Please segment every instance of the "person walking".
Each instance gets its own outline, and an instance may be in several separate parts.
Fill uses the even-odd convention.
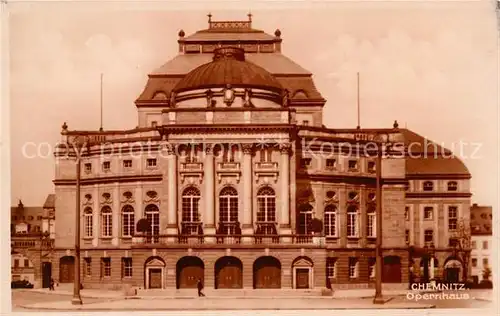
[[[197,283],[198,295],[200,297],[205,297],[205,294],[202,292],[203,288],[203,284],[201,280],[202,279],[198,279]]]
[[[54,287],[55,282],[53,278],[51,278],[49,287],[49,291],[53,291],[55,290]]]

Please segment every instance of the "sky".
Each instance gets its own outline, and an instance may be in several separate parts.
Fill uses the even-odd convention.
[[[271,4],[240,2],[227,5],[205,1],[180,4],[132,6],[116,5],[84,7],[60,3],[13,5],[9,16],[10,91],[11,198],[14,205],[20,198],[26,206],[42,205],[47,195],[53,193],[54,159],[50,147],[60,139],[61,124],[66,121],[70,129],[99,129],[100,73],[104,74],[104,129],[129,129],[137,126],[137,113],[134,102],[146,84],[147,75],[177,54],[177,33],[182,28],[188,35],[208,26],[206,14],[211,11],[213,20],[246,20],[250,9],[253,15],[253,27],[273,34],[278,27],[281,31],[283,53],[312,73],[316,86],[327,100],[324,110],[324,124],[331,128],[352,128],[356,126],[356,72],[360,73],[361,126],[365,128],[392,127],[393,121],[449,148],[463,142],[462,158],[472,175],[473,201],[485,205],[498,205],[498,48],[497,17],[493,5],[485,1],[451,2],[333,2],[320,4],[275,2]],[[22,151],[28,147],[27,154],[33,156],[40,147],[40,157],[30,158]]]

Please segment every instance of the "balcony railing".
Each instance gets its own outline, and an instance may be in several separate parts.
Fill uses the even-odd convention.
[[[240,170],[240,163],[238,162],[219,162],[218,165],[218,169],[220,170],[236,171]]]
[[[192,161],[188,162],[181,163],[181,171],[199,171],[203,170],[203,164],[199,162],[190,162]]]
[[[278,168],[278,163],[276,162],[256,162],[255,165],[255,169],[258,170],[266,170],[264,171],[271,170],[277,170]]]
[[[190,245],[190,246],[215,244],[222,245],[238,245],[242,244],[249,245],[309,245],[324,245],[324,237],[306,235],[235,235],[215,234],[211,235],[203,234],[184,234],[182,235],[158,235],[153,237],[137,236],[133,237],[133,243],[136,245],[160,244],[167,245]]]

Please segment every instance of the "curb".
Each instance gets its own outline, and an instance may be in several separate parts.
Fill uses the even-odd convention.
[[[19,292],[35,293],[49,295],[51,295],[72,296],[74,294],[65,292],[50,291],[52,292],[46,291],[39,291],[27,289],[21,289],[17,291],[21,291]],[[126,297],[122,295],[118,296],[109,296],[89,295],[81,294],[81,298],[105,299],[122,299]]]

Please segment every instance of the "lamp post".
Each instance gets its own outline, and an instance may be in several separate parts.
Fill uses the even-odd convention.
[[[75,226],[75,277],[74,282],[73,297],[71,301],[72,305],[82,305],[82,301],[80,293],[80,283],[81,285],[80,276],[80,222],[80,218],[81,214],[80,209],[80,195],[81,163],[81,159],[82,149],[85,144],[78,144],[77,139],[75,139],[74,145],[76,160],[76,203]]]
[[[373,302],[375,304],[384,304],[385,302],[382,295],[382,265],[383,261],[382,252],[382,175],[381,171],[382,167],[382,152],[381,143],[377,144],[376,169],[376,273],[375,294]]]
[[[40,262],[40,279],[42,289],[43,287],[43,282],[44,278],[43,271],[43,256],[44,240],[45,242],[48,238],[49,239],[50,234],[46,231],[42,233],[41,232],[40,239],[40,258],[39,256]],[[51,246],[49,242],[49,250],[51,250]]]

